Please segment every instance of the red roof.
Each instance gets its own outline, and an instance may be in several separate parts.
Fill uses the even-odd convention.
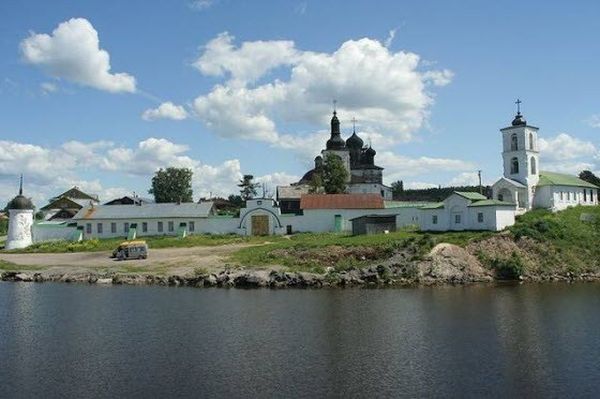
[[[382,196],[378,194],[306,194],[301,196],[300,208],[303,209],[380,209],[384,208],[384,201]]]

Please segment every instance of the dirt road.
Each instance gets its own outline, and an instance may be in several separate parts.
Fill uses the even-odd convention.
[[[97,270],[134,271],[146,271],[150,272],[165,271],[176,273],[184,273],[189,272],[198,267],[204,268],[210,271],[220,269],[225,265],[227,257],[237,250],[249,246],[248,244],[230,244],[230,245],[184,248],[150,249],[148,260],[136,260],[118,261],[109,257],[110,251],[73,253],[15,254],[0,253],[0,259],[14,264],[44,269]]]

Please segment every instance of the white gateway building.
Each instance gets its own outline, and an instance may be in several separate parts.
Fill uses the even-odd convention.
[[[560,173],[540,171],[540,156],[538,138],[538,128],[528,124],[519,110],[510,126],[501,129],[503,146],[503,176],[492,186],[493,198],[498,200],[517,204],[517,213],[523,213],[534,208],[543,208],[555,211],[564,209],[570,206],[581,205],[598,205],[598,187],[575,176]]]

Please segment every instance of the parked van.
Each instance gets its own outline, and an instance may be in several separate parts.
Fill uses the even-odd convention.
[[[134,259],[146,259],[148,255],[148,247],[146,241],[127,241],[120,244],[113,252],[111,257],[116,258],[119,260]]]

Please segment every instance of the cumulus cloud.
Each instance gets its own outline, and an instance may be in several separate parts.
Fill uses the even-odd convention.
[[[539,138],[540,162],[541,160],[540,169],[554,171],[564,173],[577,174],[583,170],[590,170],[598,172],[600,168],[600,149],[592,142],[582,140],[565,133],[561,133],[556,136],[547,139]]]
[[[239,159],[231,159],[212,165],[193,158],[188,155],[189,147],[161,138],[148,138],[131,147],[125,146],[118,146],[111,142],[103,141],[91,142],[69,141],[57,147],[47,147],[10,141],[0,141],[0,200],[7,201],[15,195],[19,174],[24,173],[27,184],[27,195],[34,196],[38,205],[43,204],[47,199],[76,185],[105,199],[132,193],[135,187],[124,188],[104,184],[102,179],[87,179],[83,177],[87,172],[102,171],[107,178],[116,177],[118,181],[126,177],[135,177],[137,181],[144,182],[141,189],[146,190],[153,174],[158,169],[172,166],[190,168],[193,172],[193,188],[195,197],[213,195],[227,195],[238,191],[237,183],[242,177]],[[279,171],[265,176],[257,176],[257,180],[272,186],[291,183],[299,178]]]
[[[450,70],[424,70],[418,54],[403,51],[393,52],[379,41],[366,38],[347,41],[331,53],[298,50],[292,41],[264,41],[244,42],[236,47],[233,36],[223,32],[206,45],[194,65],[204,75],[222,77],[223,81],[215,86],[211,91],[196,98],[193,104],[195,113],[213,132],[221,136],[258,140],[285,147],[293,133],[282,131],[279,126],[286,122],[327,126],[333,97],[337,99],[339,116],[348,118],[357,117],[365,129],[385,136],[395,143],[409,140],[424,125],[434,100],[430,87],[447,85],[453,77]]]
[[[398,180],[402,180],[407,177],[411,177],[439,172],[449,172],[453,171],[464,172],[476,169],[473,163],[462,160],[443,158],[424,157],[412,158],[395,154],[391,152],[383,152],[377,155],[377,163],[386,169],[384,176],[385,180],[389,183]]]
[[[191,0],[193,1],[189,1],[188,6],[192,9],[198,11],[202,11],[207,9],[214,5],[217,2],[214,0]]]
[[[58,89],[57,85],[55,83],[49,82],[44,82],[40,84],[40,90],[43,92],[41,93],[46,95],[57,91]]]
[[[41,68],[48,74],[53,77],[65,79],[79,84],[110,92],[136,92],[135,78],[127,73],[111,73],[110,57],[108,52],[100,48],[98,33],[86,18],[73,18],[62,23],[50,34],[39,34],[33,33],[27,38],[21,41],[20,48],[24,61]]]
[[[600,128],[600,114],[595,114],[586,120],[586,122],[590,127],[595,128]]]
[[[189,115],[183,106],[176,105],[171,102],[164,102],[156,108],[152,109],[148,109],[142,113],[142,119],[149,121],[160,119],[185,120]]]

